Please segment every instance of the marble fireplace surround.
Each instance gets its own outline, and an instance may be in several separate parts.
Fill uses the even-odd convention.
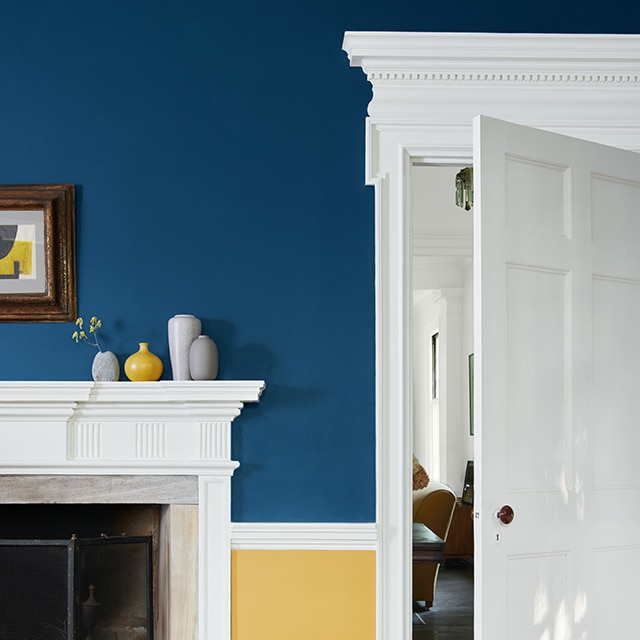
[[[246,403],[257,403],[265,386],[263,381],[193,381],[127,382],[0,382],[0,504],[107,503],[159,504],[174,509],[175,530],[197,532],[197,554],[191,554],[197,564],[197,582],[169,607],[172,612],[190,610],[198,622],[194,624],[197,640],[229,640],[231,636],[230,605],[230,480],[239,462],[231,460],[231,425]],[[189,624],[181,622],[163,629],[162,640],[187,639],[177,630]]]

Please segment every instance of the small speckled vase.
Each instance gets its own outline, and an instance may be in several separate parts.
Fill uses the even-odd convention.
[[[92,376],[94,381],[118,381],[120,376],[120,365],[118,360],[114,353],[110,351],[98,351],[92,363]]]
[[[139,350],[128,357],[124,365],[125,373],[130,381],[156,381],[161,377],[163,370],[163,365],[161,359],[156,355],[149,351],[148,343],[144,342],[139,343]]]

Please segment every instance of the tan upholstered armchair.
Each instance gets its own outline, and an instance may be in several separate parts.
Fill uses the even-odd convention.
[[[425,488],[413,491],[413,521],[423,523],[436,534],[446,541],[456,502],[456,496],[452,489],[443,483],[431,480]],[[433,604],[439,565],[435,564],[413,564],[413,602],[425,601],[425,607],[430,608]]]

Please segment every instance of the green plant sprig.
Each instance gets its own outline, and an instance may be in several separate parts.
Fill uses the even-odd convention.
[[[86,333],[83,329],[84,325],[84,321],[82,317],[78,317],[75,322],[78,328],[78,329],[74,331],[71,337],[78,343],[82,341],[91,346],[96,347],[100,352],[102,350],[98,340],[98,329],[100,329],[102,325],[101,320],[95,316],[90,318],[89,325],[89,334],[92,336],[93,340],[89,339]]]

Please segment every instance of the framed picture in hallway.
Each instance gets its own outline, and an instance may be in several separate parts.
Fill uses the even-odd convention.
[[[77,314],[75,263],[75,190],[73,185],[65,184],[46,185],[0,185],[0,321],[15,322],[34,322],[75,321]]]
[[[474,355],[473,353],[468,356],[468,360],[469,400],[469,413],[470,431],[470,435],[473,436],[474,434]]]
[[[474,500],[474,464],[473,460],[469,460],[471,461],[467,461],[463,491],[461,502],[464,504],[468,504],[472,505]]]

